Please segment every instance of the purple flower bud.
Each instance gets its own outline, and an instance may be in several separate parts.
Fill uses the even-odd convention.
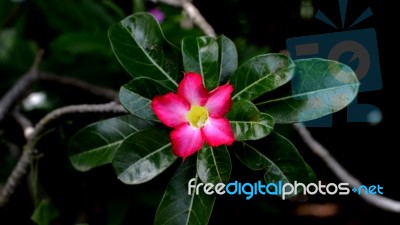
[[[159,23],[162,23],[164,20],[165,16],[163,12],[164,11],[162,11],[158,8],[154,8],[147,11],[154,16]]]

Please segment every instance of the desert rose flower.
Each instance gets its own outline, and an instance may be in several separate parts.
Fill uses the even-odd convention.
[[[203,84],[201,75],[193,72],[187,72],[178,86],[177,94],[171,92],[161,96],[154,97],[152,104],[152,108],[156,115],[162,123],[169,127],[173,128],[170,136],[173,152],[180,157],[185,158],[193,154],[202,148],[204,142],[210,146],[214,147],[222,145],[231,145],[234,141],[234,135],[229,122],[225,117],[232,105],[231,94],[233,90],[233,86],[229,84],[222,85],[209,92],[206,89]]]

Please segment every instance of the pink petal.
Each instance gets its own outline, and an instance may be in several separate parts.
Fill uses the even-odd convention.
[[[176,155],[185,159],[187,157],[193,154],[199,150],[203,145],[204,140],[203,139],[202,134],[200,129],[191,127],[190,125],[186,124],[182,124],[174,129],[171,133],[170,135],[172,146],[173,151]]]
[[[231,145],[234,141],[234,135],[231,127],[229,121],[225,118],[215,118],[209,117],[207,122],[205,125],[201,130],[206,143],[209,145],[214,147],[225,144],[226,145]]]
[[[156,115],[160,120],[163,123],[167,126],[172,127],[176,127],[183,123],[187,123],[186,118],[186,114],[190,109],[190,104],[182,97],[171,92],[165,95],[161,96],[157,96],[153,99],[151,107]]]
[[[203,106],[206,101],[207,101],[208,93],[203,84],[201,75],[198,74],[193,72],[187,72],[181,82],[179,83],[178,88],[178,95],[182,96],[183,97],[192,105],[196,105]]]
[[[233,91],[233,86],[229,84],[227,84],[218,87],[211,92],[210,93],[209,97],[205,105],[205,106],[208,110],[211,117],[221,117],[225,116],[228,112],[232,104],[231,95]]]

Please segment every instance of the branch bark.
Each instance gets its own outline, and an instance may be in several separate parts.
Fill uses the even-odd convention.
[[[216,37],[216,34],[213,28],[206,20],[202,15],[200,12],[191,2],[187,1],[183,1],[182,6],[182,7],[192,21],[207,35],[212,37]]]
[[[34,130],[32,134],[28,139],[27,145],[29,149],[33,149],[35,144],[36,140],[43,131],[47,125],[53,121],[58,119],[63,116],[69,114],[95,113],[107,113],[122,114],[127,113],[126,109],[121,105],[114,102],[104,104],[95,104],[89,105],[91,104],[76,105],[66,106],[55,110],[49,113],[44,117],[35,125]]]
[[[363,184],[360,181],[349,173],[329,152],[326,148],[314,139],[311,134],[303,124],[294,124],[295,129],[306,144],[312,151],[324,161],[334,174],[343,182],[348,183],[352,188],[355,187],[357,188]],[[361,194],[360,197],[367,202],[379,208],[384,210],[393,212],[400,213],[400,201],[394,200],[381,195],[371,195]]]
[[[71,86],[78,88],[87,92],[95,96],[99,96],[111,101],[119,102],[118,92],[112,89],[97,86],[77,79],[58,75],[50,72],[43,72],[38,70],[39,65],[41,61],[44,52],[43,50],[39,50],[36,55],[35,59],[29,71],[21,77],[13,87],[4,95],[0,101],[0,122],[4,119],[8,112],[10,112],[20,98],[25,94],[32,84],[40,80],[47,81],[56,82],[64,85]],[[20,114],[13,112],[15,117],[19,123],[25,123],[21,119]]]
[[[14,118],[19,124],[23,130],[24,136],[27,140],[29,136],[33,133],[34,129],[32,123],[23,115],[19,112],[19,107],[16,107],[13,112],[12,114]]]
[[[78,88],[87,92],[95,96],[97,96],[102,97],[111,101],[115,101],[117,102],[119,101],[118,94],[115,90],[108,88],[101,87],[85,82],[81,80],[64,76],[57,75],[53,73],[49,72],[44,72],[40,71],[39,74],[39,79],[42,81],[47,81],[56,82],[64,85],[71,86]]]
[[[0,191],[0,208],[5,206],[8,201],[10,197],[14,192],[16,188],[20,181],[27,172],[30,164],[33,158],[36,153],[35,146],[38,139],[40,135],[44,130],[51,122],[60,118],[65,115],[69,114],[94,113],[106,113],[123,114],[127,112],[123,106],[118,104],[114,102],[110,102],[112,103],[93,105],[73,105],[60,108],[53,111],[48,114],[44,117],[35,125],[34,130],[27,138],[27,143],[24,148],[24,150],[20,158],[7,180],[5,184]]]
[[[40,62],[42,58],[44,52],[43,50],[39,50],[36,55],[33,63],[29,72],[22,76],[22,78],[18,80],[18,81],[3,97],[0,101],[0,122],[4,119],[6,115],[15,104],[32,84],[37,81],[39,77],[38,68]]]
[[[181,7],[186,13],[189,17],[207,36],[216,37],[216,34],[213,28],[207,21],[197,8],[194,6],[192,2],[188,0],[158,0],[159,2],[176,7]]]
[[[8,201],[10,197],[14,192],[22,177],[27,173],[28,167],[32,159],[33,155],[33,151],[29,150],[24,150],[18,162],[9,176],[4,186],[1,188],[0,193],[0,208],[5,206]]]

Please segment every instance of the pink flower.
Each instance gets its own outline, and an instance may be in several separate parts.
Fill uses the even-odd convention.
[[[230,145],[234,142],[234,135],[229,122],[225,117],[232,105],[231,94],[233,90],[233,86],[229,84],[223,85],[218,87],[211,92],[207,92],[202,82],[202,78],[199,74],[192,72],[187,72],[178,86],[177,94],[171,92],[164,95],[154,97],[152,104],[152,108],[156,115],[162,123],[169,127],[174,128],[170,135],[173,151],[177,156],[185,158],[193,154],[202,148],[204,142],[211,146]]]

